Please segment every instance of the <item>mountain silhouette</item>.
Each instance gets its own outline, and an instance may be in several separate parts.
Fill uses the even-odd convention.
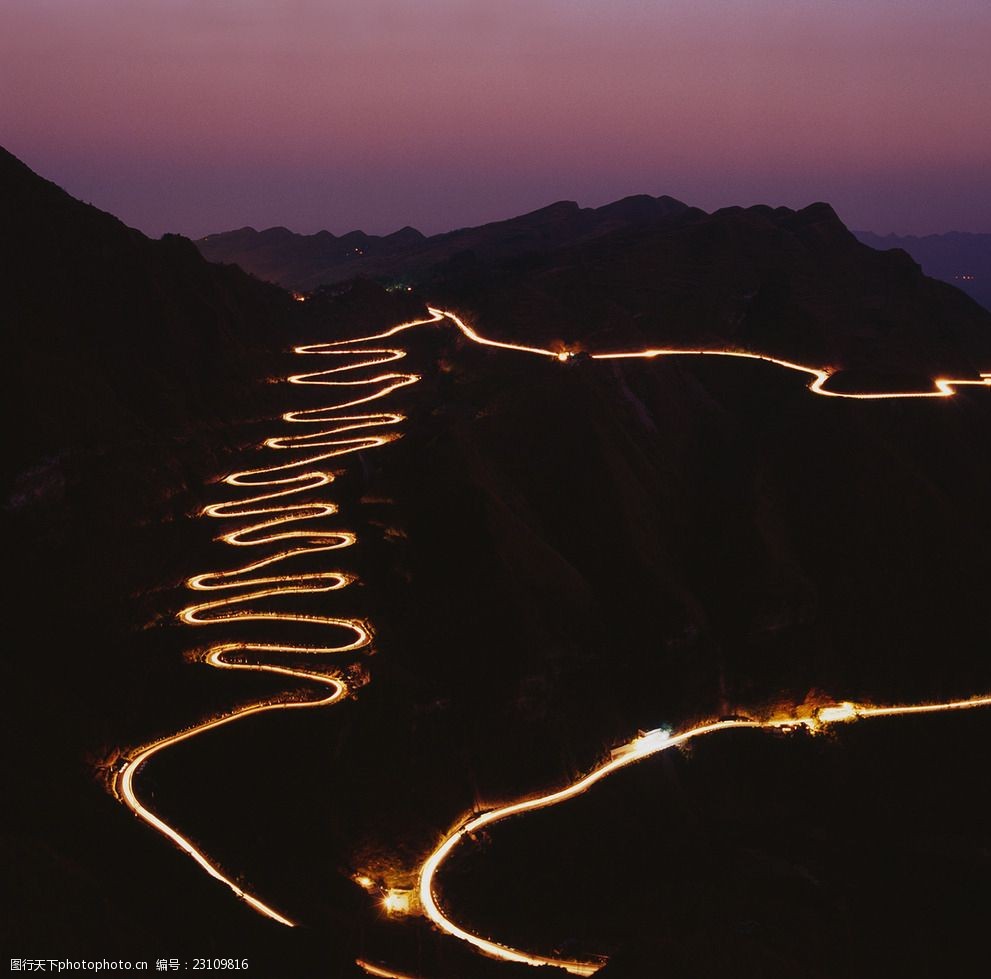
[[[317,247],[357,280],[335,280],[301,303],[238,268],[211,265],[182,237],[153,241],[53,186],[7,155],[0,156],[5,284],[0,299],[13,404],[5,460],[14,478],[4,501],[13,574],[4,679],[10,751],[0,847],[17,889],[10,930],[43,946],[145,957],[151,948],[248,956],[257,975],[356,975],[359,954],[406,974],[493,979],[533,971],[484,959],[415,916],[394,920],[349,876],[380,866],[414,884],[416,866],[464,812],[567,784],[641,730],[794,705],[817,694],[877,703],[913,703],[991,690],[985,600],[991,569],[989,391],[970,387],[951,399],[852,402],[811,396],[805,378],[771,364],[709,356],[606,362],[492,350],[436,323],[371,344],[405,351],[399,362],[371,360],[364,376],[405,370],[420,377],[371,408],[401,414],[395,442],[334,463],[329,529],[354,529],[360,542],[304,569],[354,571],[361,584],[309,607],[303,594],[286,606],[307,614],[366,614],[375,631],[375,657],[356,656],[357,696],[334,708],[230,725],[150,763],[139,777],[152,805],[253,888],[309,926],[287,930],[263,920],[117,803],[101,780],[115,753],[273,694],[272,679],[208,670],[185,659],[204,639],[176,623],[190,573],[235,565],[201,508],[231,498],[219,475],[285,459],[262,440],[287,434],[282,412],[326,405],[326,391],[264,381],[343,365],[342,358],[289,355],[290,345],[352,339],[414,317],[422,297],[459,312],[485,335],[598,349],[683,343],[754,348],[803,361],[930,380],[943,366],[988,369],[989,314],[953,286],[927,279],[909,255],[859,244],[828,205],[700,211],[667,198],[633,197],[593,210],[564,201],[508,221],[426,238],[410,228],[385,237],[236,232],[287,268]],[[467,866],[440,882],[467,925],[503,940],[612,954],[607,975],[648,976],[658,958],[714,975],[848,975],[852,961],[885,975],[896,947],[898,975],[965,974],[958,960],[981,951],[985,875],[988,717],[971,710],[965,731],[943,718],[857,724],[818,739],[796,732],[705,746],[630,770],[626,789],[582,823],[549,809],[550,845],[527,819],[512,825],[519,847],[480,837]]]
[[[964,291],[987,309],[991,310],[991,234],[955,232],[917,236],[880,235],[865,231],[854,231],[858,239],[873,248],[883,250],[898,248],[910,254],[927,275],[949,283]]]
[[[930,375],[947,371],[966,377],[991,363],[991,314],[958,289],[926,276],[906,251],[877,251],[859,242],[827,203],[816,203],[799,210],[764,206],[724,208],[709,215],[693,209],[501,261],[488,261],[477,252],[454,257],[423,276],[428,294],[472,310],[483,332],[519,341],[558,340],[585,350],[613,350],[668,346],[728,348],[770,353],[823,367]]]
[[[579,207],[574,201],[560,201],[521,216],[472,228],[466,228],[427,237],[409,226],[381,238],[356,231],[337,237],[326,231],[300,236],[280,227],[259,231],[250,228],[210,235],[195,243],[210,261],[235,263],[256,275],[290,288],[305,291],[358,276],[421,282],[435,266],[465,252],[492,262],[605,234],[618,228],[658,220],[686,212],[689,207],[670,197],[632,196],[597,209]]]
[[[436,301],[452,302],[472,311],[487,333],[516,341],[561,341],[590,350],[672,345],[721,345],[773,353],[820,365],[891,372],[970,371],[991,361],[991,315],[959,290],[927,277],[907,252],[897,249],[878,251],[858,241],[827,203],[815,203],[799,210],[770,206],[728,207],[709,214],[668,197],[638,195],[592,209],[564,200],[515,218],[424,238],[408,228],[382,239],[361,234],[299,236],[281,227],[261,232],[248,229],[211,236],[196,243],[210,260],[238,263],[255,274],[304,291],[363,275],[390,286],[413,285]]]
[[[154,241],[108,214],[75,199],[0,148],[0,260],[6,276],[0,303],[7,357],[19,367],[8,380],[12,411],[5,464],[25,463],[88,447],[93,451],[123,435],[145,438],[204,424],[224,411],[225,397],[259,372],[251,351],[270,347],[293,304],[281,288],[256,280],[239,269],[208,264],[188,240],[175,235]]]

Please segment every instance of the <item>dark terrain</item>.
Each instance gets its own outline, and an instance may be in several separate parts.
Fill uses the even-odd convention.
[[[688,754],[671,752],[621,773],[570,805],[499,825],[461,853],[442,879],[443,895],[475,929],[529,949],[559,949],[570,955],[612,954],[601,978],[654,976],[709,979],[730,974],[744,977],[941,976],[970,974],[980,964],[979,936],[991,906],[985,885],[991,864],[987,848],[988,781],[975,776],[988,752],[961,757],[960,744],[986,743],[991,729],[987,712],[858,724],[824,736],[724,733],[700,740]]]
[[[358,230],[339,237],[326,231],[302,236],[280,226],[259,232],[251,227],[210,235],[195,244],[210,261],[234,263],[262,278],[304,292],[360,276],[406,285],[431,277],[437,268],[470,255],[488,262],[510,261],[518,256],[598,237],[615,230],[664,219],[695,210],[669,197],[654,198],[644,195],[621,200],[597,209],[583,208],[566,201],[516,218],[427,237],[409,226],[387,236],[370,236]]]
[[[799,211],[762,206],[725,208],[710,214],[668,198],[640,196],[591,210],[566,201],[505,221],[410,242],[402,253],[381,255],[370,245],[367,254],[324,266],[314,258],[318,236],[296,236],[282,228],[260,233],[247,229],[197,242],[210,259],[239,262],[251,272],[293,288],[337,281],[359,273],[393,287],[418,286],[433,302],[453,304],[470,311],[485,335],[522,342],[563,341],[576,348],[597,351],[667,344],[727,347],[770,353],[820,367],[962,376],[991,361],[991,314],[955,288],[927,277],[908,254],[898,249],[877,251],[858,241],[826,203],[813,204]]]
[[[300,938],[287,944],[285,930],[267,925],[141,825],[107,792],[102,767],[113,762],[117,751],[221,707],[230,692],[205,689],[181,655],[191,643],[170,623],[182,579],[189,574],[205,483],[224,471],[245,441],[254,443],[258,419],[273,416],[283,398],[265,378],[281,372],[279,358],[307,317],[283,290],[252,278],[237,268],[209,265],[185,238],[152,241],[103,212],[80,203],[0,150],[0,244],[4,281],[0,311],[7,357],[7,431],[3,464],[3,514],[9,563],[7,638],[2,665],[8,789],[0,844],[9,894],[3,932],[13,955],[251,955],[305,975],[315,959],[350,975],[349,955]],[[404,317],[403,305],[375,288],[370,296],[359,291],[324,306],[323,321],[349,315],[355,299],[363,317],[388,323]]]
[[[208,638],[175,622],[186,575],[237,562],[197,510],[229,493],[212,481],[231,469],[268,463],[258,439],[283,432],[279,412],[328,402],[325,394],[263,381],[323,365],[284,353],[291,344],[368,334],[445,301],[490,334],[591,346],[725,340],[869,375],[991,370],[991,315],[951,287],[927,279],[904,253],[877,253],[857,243],[824,204],[795,213],[756,208],[706,214],[667,203],[642,220],[616,210],[605,223],[561,205],[538,220],[563,227],[522,256],[478,239],[469,256],[443,258],[412,293],[359,280],[320,291],[304,304],[234,268],[207,265],[184,239],[149,240],[3,159],[2,186],[11,284],[2,301],[16,394],[6,514],[16,555],[15,636],[4,659],[11,757],[4,848],[18,894],[10,941],[46,950],[254,956],[260,976],[348,975],[356,954],[439,979],[534,973],[478,958],[413,918],[391,923],[347,877],[357,871],[410,886],[419,861],[464,811],[569,781],[639,729],[795,704],[812,695],[896,703],[991,692],[987,626],[991,397],[980,389],[940,402],[844,402],[810,396],[801,377],[769,365],[694,358],[620,366],[577,360],[565,364],[474,347],[449,330],[426,329],[399,342],[422,381],[381,406],[408,414],[400,442],[353,457],[329,493],[361,543],[332,561],[364,582],[312,607],[323,614],[367,614],[377,628],[374,655],[356,657],[369,681],[344,705],[242,722],[163,754],[139,778],[154,805],[261,894],[308,926],[290,932],[262,921],[110,798],[97,771],[123,749],[218,710],[272,694],[276,684],[187,664],[182,654]],[[660,955],[677,975],[884,975],[932,975],[937,948],[951,947],[958,965],[982,949],[987,889],[967,895],[987,863],[987,716],[861,723],[825,739],[728,736],[632,769],[581,806],[507,824],[441,882],[453,906],[501,940],[615,953],[606,975],[643,976]],[[880,950],[902,920],[916,937],[891,961]],[[867,865],[870,888],[850,897],[844,881]]]
[[[987,309],[991,309],[991,234],[956,232],[918,236],[879,235],[871,232],[855,231],[856,236],[862,242],[877,250],[900,249],[910,254],[921,266],[925,274],[949,283],[964,291]]]

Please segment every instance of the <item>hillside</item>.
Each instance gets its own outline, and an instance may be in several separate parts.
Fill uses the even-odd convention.
[[[677,345],[727,345],[770,352],[817,364],[906,375],[931,371],[969,371],[991,359],[991,314],[955,288],[927,277],[907,253],[896,248],[880,252],[858,241],[827,204],[817,203],[798,211],[764,206],[726,208],[710,214],[665,197],[639,196],[591,210],[565,201],[510,220],[425,238],[408,229],[383,239],[328,236],[299,236],[280,228],[258,233],[248,229],[209,237],[196,244],[211,259],[237,262],[254,273],[302,290],[360,273],[390,285],[411,284],[433,300],[459,303],[491,335],[520,340],[558,340],[583,349]]]
[[[336,482],[294,500],[338,506],[310,530],[355,532],[357,546],[298,558],[302,570],[354,574],[354,588],[273,598],[301,616],[302,636],[284,623],[227,620],[203,632],[178,623],[189,575],[263,559],[283,546],[275,536],[244,558],[217,537],[258,518],[202,519],[203,505],[252,495],[218,484],[220,474],[273,464],[283,411],[327,410],[327,389],[265,382],[297,371],[346,368],[362,355],[292,356],[286,346],[366,336],[414,315],[421,295],[360,280],[320,289],[304,304],[234,268],[208,265],[182,238],[150,241],[5,159],[6,204],[24,248],[6,242],[15,273],[4,301],[17,395],[8,542],[17,561],[4,674],[10,788],[0,843],[18,892],[11,931],[62,950],[146,954],[248,954],[257,975],[352,977],[357,954],[389,963],[399,974],[480,979],[528,975],[531,969],[481,958],[419,917],[391,917],[352,879],[356,871],[409,888],[422,859],[466,812],[566,784],[639,731],[834,697],[886,704],[968,696],[991,689],[983,598],[991,572],[989,390],[968,388],[952,399],[851,402],[810,396],[801,377],[770,364],[710,357],[608,362],[535,356],[473,344],[451,327],[427,326],[369,344],[367,365],[346,380],[390,389],[370,410],[394,413],[396,441],[333,458]],[[985,714],[939,742],[918,718],[924,754],[896,728],[865,753],[857,728],[816,740],[797,734],[681,754],[670,769],[636,765],[619,802],[543,830],[522,819],[507,853],[498,834],[478,838],[469,867],[442,882],[468,923],[497,938],[611,953],[610,974],[641,977],[654,954],[707,967],[726,948],[741,975],[794,976],[824,947],[823,979],[912,920],[901,975],[934,975],[925,904],[908,920],[917,893],[937,894],[957,960],[981,946],[965,887],[987,867],[987,821],[959,819],[946,783],[964,794],[987,767]],[[592,348],[682,340],[732,343],[926,380],[944,366],[987,370],[987,314],[954,288],[928,279],[904,252],[876,252],[856,242],[828,207],[728,209],[714,214],[640,197],[589,214],[567,203],[461,235],[459,251],[416,239],[423,297],[456,310],[486,334]],[[302,683],[208,668],[190,655],[217,641],[307,642],[324,615],[367,617],[374,643],[327,664],[347,671],[355,695],[325,710],[281,711],[227,725],[165,751],[138,774],[142,796],[233,876],[302,924],[287,930],[262,919],[116,801],[101,778],[129,748],[278,693],[312,697]],[[846,867],[871,866],[869,898],[851,903]],[[581,878],[565,896],[547,896],[577,868]],[[683,908],[659,933],[656,908]],[[666,813],[670,848],[653,840]],[[355,411],[346,401],[322,436]],[[888,772],[893,791],[866,790]],[[394,372],[418,381],[391,389]]]
[[[920,264],[925,274],[949,283],[964,291],[987,309],[991,309],[991,234],[956,232],[918,236],[879,235],[872,232],[856,231],[857,239],[875,249],[884,250],[896,248],[906,251]]]
[[[356,230],[338,238],[326,231],[307,236],[295,234],[282,227],[258,232],[251,228],[211,235],[196,242],[203,255],[212,261],[236,263],[251,273],[289,288],[305,291],[359,276],[406,283],[428,281],[437,265],[469,254],[487,261],[500,261],[600,236],[617,229],[669,218],[691,209],[670,197],[640,195],[627,198],[596,209],[579,207],[575,202],[562,201],[511,219],[426,237],[409,227],[384,237],[370,236]]]
[[[0,150],[0,261],[5,272],[0,307],[5,352],[7,420],[3,466],[3,511],[6,547],[12,562],[3,658],[6,800],[0,818],[0,857],[16,900],[0,931],[10,944],[39,954],[148,957],[155,948],[170,955],[237,948],[264,972],[266,962],[302,976],[317,957],[331,975],[352,974],[351,956],[299,941],[287,946],[283,930],[265,924],[150,834],[108,793],[101,771],[109,750],[144,740],[160,729],[156,711],[207,710],[184,658],[184,640],[172,626],[172,604],[190,567],[204,490],[254,434],[255,419],[274,414],[280,395],[265,379],[280,372],[284,350],[315,315],[324,329],[339,316],[391,324],[404,316],[403,304],[371,284],[317,301],[305,310],[279,287],[258,281],[235,267],[210,265],[186,239],[173,236],[154,241],[42,179],[9,154]]]
[[[209,265],[188,240],[173,235],[154,242],[110,215],[74,199],[53,184],[37,176],[7,152],[0,149],[0,221],[4,229],[0,250],[6,280],[0,304],[7,360],[17,366],[10,376],[13,450],[5,460],[37,461],[86,446],[93,449],[126,433],[131,437],[162,436],[224,415],[227,395],[257,375],[252,353],[281,343],[280,335],[293,304],[286,293],[235,268]]]
[[[672,346],[715,346],[766,352],[807,363],[859,371],[928,376],[945,371],[968,377],[991,361],[991,315],[959,290],[925,276],[909,255],[897,249],[880,253],[858,242],[828,204],[817,203],[798,211],[763,206],[726,208],[709,215],[695,211],[503,262],[486,261],[477,255],[461,255],[427,277],[430,294],[472,310],[482,331],[515,338],[559,340],[582,349],[601,350]]]

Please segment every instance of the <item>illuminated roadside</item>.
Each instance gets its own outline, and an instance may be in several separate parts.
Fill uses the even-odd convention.
[[[659,357],[692,356],[721,356],[767,362],[811,376],[811,380],[807,386],[813,393],[830,397],[864,400],[918,398],[938,398],[954,396],[958,386],[977,385],[991,386],[991,372],[981,373],[977,379],[960,380],[938,379],[933,380],[936,390],[927,392],[842,393],[825,390],[823,386],[835,373],[823,368],[810,367],[767,355],[733,350],[678,348],[648,348],[640,351],[589,354],[591,360],[653,359]],[[576,355],[568,351],[544,349],[484,339],[453,313],[429,306],[431,314],[448,318],[468,339],[485,345],[551,357],[563,362],[570,360]]]
[[[441,930],[472,945],[490,957],[536,966],[554,966],[580,976],[590,976],[604,965],[604,961],[586,961],[537,955],[483,938],[459,926],[440,909],[434,894],[434,884],[437,872],[459,843],[486,827],[510,817],[564,803],[584,793],[606,777],[631,764],[709,734],[732,729],[785,729],[803,727],[811,731],[819,730],[832,723],[842,723],[860,719],[970,709],[991,706],[991,695],[979,698],[943,703],[884,707],[864,706],[846,702],[821,708],[812,716],[781,716],[765,721],[742,719],[714,721],[674,735],[660,729],[639,737],[612,751],[610,759],[567,787],[544,795],[526,798],[470,818],[445,837],[421,867],[419,877],[419,900],[424,913]]]

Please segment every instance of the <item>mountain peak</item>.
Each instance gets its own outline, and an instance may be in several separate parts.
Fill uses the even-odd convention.
[[[284,226],[276,226],[265,229],[259,234],[267,240],[284,239],[295,237],[294,233]]]
[[[628,196],[595,209],[595,213],[600,216],[632,223],[655,220],[676,215],[688,210],[688,205],[669,196],[655,197],[644,194]]]
[[[411,226],[407,225],[387,235],[383,239],[395,243],[417,242],[424,240],[426,236],[421,232]]]
[[[509,220],[515,220],[524,221],[536,218],[553,218],[569,216],[578,213],[581,209],[577,202],[568,200],[561,200]]]

